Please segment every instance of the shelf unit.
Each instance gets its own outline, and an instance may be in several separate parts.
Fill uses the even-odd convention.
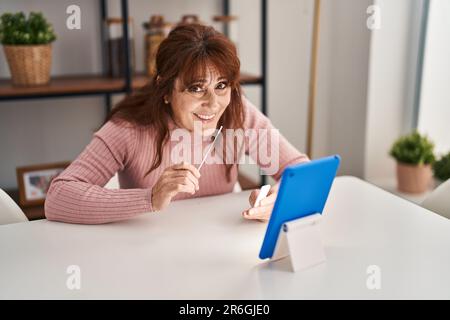
[[[129,15],[129,9],[128,0],[119,0],[121,5],[123,42],[125,54],[124,78],[113,78],[106,76],[106,41],[107,37],[104,22],[108,15],[107,0],[99,0],[101,19],[100,19],[102,51],[103,74],[52,76],[49,84],[44,86],[26,87],[13,87],[10,79],[0,79],[0,102],[15,100],[51,98],[59,98],[89,96],[103,96],[105,105],[105,113],[107,113],[112,109],[111,97],[115,94],[128,94],[145,84],[147,79],[144,74],[138,74],[132,75],[131,68],[127,18]],[[240,81],[242,85],[257,85],[261,87],[261,109],[264,114],[267,114],[267,0],[261,0],[261,23],[260,27],[261,31],[261,75],[253,75],[242,72]],[[230,4],[229,0],[222,0],[222,15],[230,15]],[[8,193],[15,195],[18,190],[8,190]],[[265,176],[261,176],[261,185],[266,182]],[[228,35],[227,27],[225,26],[223,32]]]
[[[125,80],[120,78],[111,78],[100,75],[79,75],[75,76],[54,76],[48,85],[44,86],[18,87],[12,85],[10,79],[0,79],[0,101],[20,99],[33,99],[55,97],[65,97],[74,96],[97,95],[102,94],[109,95],[125,92]],[[137,74],[131,78],[131,90],[137,89],[143,86],[147,81],[147,77],[143,74]],[[261,77],[255,76],[248,74],[242,73],[240,82],[244,85],[257,84],[261,84]]]
[[[111,94],[128,93],[141,86],[147,81],[143,74],[136,74],[134,77],[131,72],[130,53],[128,42],[128,25],[125,18],[129,15],[129,11],[128,0],[119,0],[121,3],[123,37],[125,52],[124,78],[111,78],[106,75],[106,31],[103,24],[108,15],[107,0],[99,0],[101,17],[101,32],[103,67],[104,74],[65,76],[53,76],[49,84],[45,86],[29,87],[16,87],[12,86],[10,79],[0,79],[0,101],[6,101],[20,99],[58,98],[93,95],[104,95],[106,111],[111,109]],[[267,112],[267,94],[266,89],[267,85],[266,78],[267,69],[266,65],[267,55],[266,51],[267,35],[267,0],[261,0],[261,75],[253,75],[245,73],[241,73],[241,85],[257,85],[261,86],[261,110],[265,115]],[[229,0],[222,0],[222,10],[223,15],[229,15],[230,11]],[[223,33],[228,34],[226,26]]]

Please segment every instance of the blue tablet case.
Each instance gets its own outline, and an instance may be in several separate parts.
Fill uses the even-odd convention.
[[[284,223],[293,220],[316,213],[322,213],[324,207],[331,187],[340,163],[340,157],[335,155],[287,167],[283,172],[277,197],[266,231],[264,239],[259,255],[260,259],[270,258],[272,257],[281,227]]]

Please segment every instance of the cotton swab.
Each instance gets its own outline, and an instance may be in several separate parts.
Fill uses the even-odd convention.
[[[260,206],[260,202],[267,196],[270,190],[271,186],[272,185],[265,185],[263,186],[262,186],[255,202],[253,207],[257,207]]]
[[[199,172],[209,154],[211,152],[212,148],[214,145],[223,127],[222,125],[217,132],[217,134],[215,136],[213,141],[209,147],[202,161],[197,169]]]

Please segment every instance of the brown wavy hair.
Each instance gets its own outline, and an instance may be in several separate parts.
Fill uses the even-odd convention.
[[[156,55],[156,72],[146,85],[126,97],[115,106],[106,118],[105,123],[110,120],[114,121],[121,120],[143,127],[151,127],[155,129],[156,135],[154,140],[156,152],[146,176],[152,171],[161,165],[164,145],[169,139],[168,117],[173,117],[172,108],[164,104],[164,96],[170,96],[175,87],[175,79],[180,79],[182,91],[187,88],[199,78],[204,78],[208,66],[212,66],[223,76],[227,79],[231,88],[231,99],[230,103],[219,120],[219,126],[223,125],[223,129],[236,129],[243,128],[244,116],[241,88],[239,83],[240,71],[240,63],[235,45],[224,35],[211,27],[198,24],[187,24],[178,26],[171,31],[168,36],[160,45]],[[226,176],[229,181],[232,164],[226,166]]]

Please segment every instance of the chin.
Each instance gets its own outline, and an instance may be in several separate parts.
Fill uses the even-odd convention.
[[[218,122],[213,122],[211,123],[207,123],[205,124],[204,122],[203,127],[205,129],[213,129],[217,128]]]
[[[207,136],[212,135],[217,127],[217,123],[218,122],[214,123],[203,124],[203,129],[202,134],[203,136]]]

